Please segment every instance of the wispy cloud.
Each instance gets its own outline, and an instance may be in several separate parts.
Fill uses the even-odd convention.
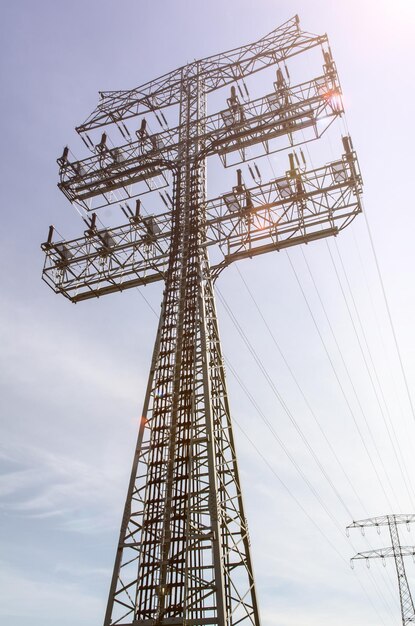
[[[10,618],[19,618],[49,625],[56,624],[57,615],[60,626],[71,625],[76,621],[77,624],[90,624],[97,623],[102,615],[102,601],[91,593],[87,593],[79,583],[65,583],[60,580],[55,580],[51,577],[41,580],[37,575],[31,576],[29,567],[25,573],[17,571],[7,563],[0,561],[0,592],[1,596],[0,613],[5,622]]]
[[[8,302],[4,298],[0,312],[0,336],[3,384],[19,387],[19,393],[23,390],[27,397],[36,386],[36,397],[47,396],[53,401],[55,395],[50,393],[52,388],[59,389],[64,379],[67,390],[71,385],[71,381],[78,381],[84,385],[86,380],[91,388],[120,399],[136,401],[134,392],[137,387],[137,380],[131,370],[114,361],[107,353],[104,342],[95,345],[93,349],[82,341],[82,334],[78,331],[68,334],[68,328],[61,329],[57,320],[52,326],[50,320],[32,319],[27,325],[27,312],[15,302]]]
[[[6,457],[21,469],[4,472],[0,479],[1,508],[5,511],[20,516],[39,518],[53,517],[60,518],[58,524],[61,529],[84,532],[104,530],[114,524],[112,501],[119,487],[120,475],[112,468],[103,470],[72,457],[57,454],[28,445],[10,447]]]

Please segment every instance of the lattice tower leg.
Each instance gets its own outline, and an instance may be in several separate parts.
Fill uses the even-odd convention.
[[[388,523],[393,549],[397,573],[400,597],[402,621],[404,626],[415,623],[415,611],[411,593],[407,579],[403,556],[402,557],[401,547],[397,524],[394,516],[388,516]]]

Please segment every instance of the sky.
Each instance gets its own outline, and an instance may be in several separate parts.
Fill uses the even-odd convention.
[[[264,369],[258,368],[219,296],[219,317],[261,615],[264,626],[329,626],[399,624],[400,614],[394,563],[348,566],[354,553],[388,545],[387,533],[353,531],[348,540],[343,529],[354,519],[394,513],[415,513],[415,417],[407,392],[415,399],[414,264],[412,178],[413,134],[412,119],[415,5],[412,0],[287,1],[83,0],[3,1],[0,27],[2,219],[0,254],[1,429],[0,446],[0,621],[12,626],[97,625],[102,623],[157,321],[161,287],[157,285],[75,305],[53,293],[41,279],[43,256],[40,246],[52,222],[64,237],[81,236],[85,225],[57,188],[57,159],[66,143],[81,157],[85,150],[74,129],[95,108],[99,90],[130,89],[190,61],[254,41],[298,13],[304,31],[328,34],[342,84],[348,124],[364,177],[364,215],[336,239],[248,260],[228,268],[216,285],[249,339]],[[256,407],[231,372],[235,366]],[[408,577],[414,590],[415,565],[407,563]],[[401,543],[412,545],[411,535],[403,527]],[[276,388],[289,411],[277,401]],[[222,186],[219,173],[213,183]]]

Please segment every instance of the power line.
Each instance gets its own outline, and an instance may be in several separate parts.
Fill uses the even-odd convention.
[[[390,324],[395,345],[406,390],[411,410],[412,415],[415,421],[415,411],[410,390],[406,373],[403,362],[391,313],[383,279],[374,243],[371,230],[367,216],[366,211],[363,211],[365,221],[374,258],[378,276]]]
[[[252,301],[276,347],[296,386],[299,392],[311,414],[324,439],[335,459],[344,476],[352,489],[354,494],[361,506],[363,510],[366,510],[363,502],[351,481],[351,480],[326,434],[316,414],[297,379],[280,346],[276,339],[274,334],[266,320],[257,302],[237,265],[236,264],[236,269]]]
[[[333,514],[328,511],[324,502],[305,476],[298,464],[289,452],[279,436],[277,434],[256,401],[230,363],[228,359],[225,359],[232,373],[261,418],[268,427],[271,432],[282,448],[284,452],[321,505],[333,522],[338,530],[342,533],[341,527],[334,518]],[[232,311],[229,305],[225,300],[223,296],[219,292],[219,296],[231,320],[259,366],[259,358],[249,341],[246,335]],[[247,285],[237,267],[238,272],[248,291],[263,321],[271,335],[276,346],[294,379],[299,384],[288,364],[272,332]],[[346,511],[350,511],[330,479],[329,480],[330,485],[341,502]],[[319,462],[316,462],[326,479],[328,478],[327,474]],[[336,454],[327,438],[326,438],[334,454]],[[354,491],[354,487],[349,478],[349,483]],[[314,451],[310,451],[315,460]],[[387,587],[389,592],[391,588]]]
[[[342,533],[342,527],[335,518],[326,505],[317,491],[313,486],[297,462],[287,448],[259,406],[230,363],[228,359],[225,360],[234,377],[242,388],[262,420],[278,443],[283,451],[295,468],[308,487],[338,530]],[[351,515],[350,510],[332,483],[331,485],[347,514]]]
[[[290,420],[296,431],[320,470],[335,494],[347,512],[350,512],[344,501],[327,472],[320,461],[317,455],[308,441],[298,423],[291,412],[272,379],[263,365],[256,351],[249,340],[245,332],[239,323],[227,302],[218,288],[217,290],[219,298],[226,310],[237,330],[254,359],[284,411]],[[270,425],[268,426],[278,440],[280,440]]]
[[[364,419],[367,428],[381,464],[384,468],[386,477],[389,483],[390,488],[394,491],[390,479],[383,462],[367,418],[348,367],[339,344],[328,314],[316,282],[314,275],[308,262],[305,254],[302,250],[303,257],[321,306],[332,336],[340,356],[341,360],[360,410]],[[372,385],[376,397],[378,401],[379,407],[393,448],[396,455],[396,451],[387,426],[372,378],[367,364],[356,328],[349,308],[333,258],[329,248],[329,252],[335,271],[349,314],[356,336]]]
[[[307,268],[321,306],[326,320],[332,336],[340,356],[343,365],[356,398],[357,402],[365,420],[367,420],[366,415],[363,410],[363,408],[358,395],[349,370],[344,358],[343,353],[340,347],[335,333],[325,306],[323,301],[315,278],[303,249],[301,250],[303,258]],[[388,571],[388,575],[390,579],[390,574]],[[390,587],[388,587],[388,591],[390,591]]]
[[[397,451],[390,432],[383,409],[368,366],[352,315],[346,299],[344,291],[342,290],[343,296],[345,300],[349,314],[358,342],[361,353],[365,363],[366,368],[370,378],[373,390],[375,394],[379,407],[383,422],[390,442],[409,497],[414,510],[415,508],[414,499],[408,484],[406,473],[403,471],[401,459],[404,461],[402,453],[400,458]],[[363,337],[373,370],[385,408],[393,429],[393,425],[388,407],[379,378],[377,371],[367,339],[366,335],[356,303],[347,274],[345,266],[337,242],[335,242],[336,249],[339,257],[340,262],[346,281],[351,299]],[[333,266],[335,267],[336,275],[340,285],[341,284],[340,277],[335,266],[335,263],[329,246],[327,246]]]
[[[311,522],[331,548],[335,551],[338,556],[347,564],[343,556],[336,547],[329,539],[298,499],[269,462],[239,423],[240,422],[236,421],[238,427],[262,459],[297,505]],[[331,513],[327,512],[327,507],[316,493],[303,473],[296,462],[288,452],[278,436],[276,438],[302,478],[315,496],[332,521],[344,539],[344,536],[340,525]],[[233,367],[228,358],[226,358],[226,362],[227,366],[237,382],[261,418],[266,422],[268,421],[255,399]],[[377,583],[374,578],[373,583],[381,598],[390,612],[391,607],[382,593]],[[367,591],[357,577],[359,583],[367,595]]]
[[[386,348],[384,335],[380,324],[376,308],[374,303],[370,284],[369,283],[359,244],[356,237],[355,230],[352,228],[351,230],[355,247],[357,252],[357,256],[359,260],[361,270],[365,283],[373,315],[375,319],[377,328],[384,354],[385,362],[389,367],[390,376],[389,377],[393,384],[394,393],[395,397],[395,401],[399,407],[399,411],[405,426],[406,435],[409,439],[409,434],[406,425],[406,421],[401,401],[400,395],[398,392],[393,368],[390,367],[390,362],[387,348]],[[395,440],[403,459],[404,457],[395,428],[393,420],[390,420],[391,427],[394,435]],[[411,477],[411,472],[407,472],[407,477],[409,481],[412,492],[415,492]],[[411,433],[411,437],[413,437],[413,433]],[[405,461],[405,466],[408,466]]]
[[[287,257],[301,292],[305,301],[310,314],[326,354],[328,358],[333,372],[354,423],[361,440],[369,459],[380,486],[389,505],[390,505],[390,501],[373,460],[372,456],[367,446],[353,410],[348,399],[342,383],[336,369],[316,320],[296,270],[289,255],[287,252]]]
[[[317,465],[346,511],[350,511],[343,499],[322,465],[310,444],[305,438],[298,424],[286,405],[276,387],[265,368],[243,329],[236,318],[231,308],[218,288],[217,290],[219,298],[238,332],[270,386],[285,411],[296,429],[297,432],[311,454]],[[261,410],[251,394],[243,384],[240,378],[232,367],[232,372],[262,419],[274,437],[278,442],[301,476],[337,529],[343,535],[342,528],[332,513],[323,501],[321,497],[305,476],[297,463],[290,454],[265,415]]]

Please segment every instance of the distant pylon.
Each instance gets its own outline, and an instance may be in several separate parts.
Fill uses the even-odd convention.
[[[347,531],[351,528],[362,528],[372,526],[377,527],[380,533],[380,526],[388,526],[392,544],[392,546],[387,548],[371,550],[366,552],[359,553],[350,560],[366,559],[368,565],[369,559],[376,558],[381,558],[385,565],[385,558],[394,558],[395,562],[399,588],[402,620],[403,626],[415,623],[415,612],[413,600],[409,586],[404,563],[404,556],[411,556],[415,557],[415,546],[401,546],[398,529],[398,524],[406,523],[409,531],[409,524],[415,522],[415,515],[387,515],[354,522],[347,527]]]

